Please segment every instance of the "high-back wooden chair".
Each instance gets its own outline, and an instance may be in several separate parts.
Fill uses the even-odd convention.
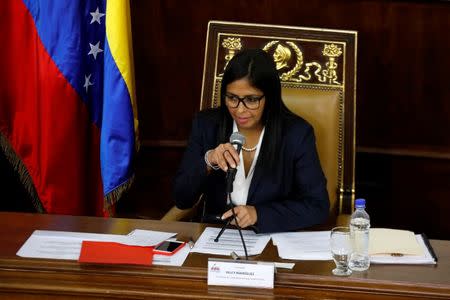
[[[318,152],[322,168],[328,181],[327,186],[330,202],[330,221],[345,225],[353,208],[355,189],[354,169],[355,159],[355,116],[356,94],[356,64],[357,32],[352,31],[271,25],[212,21],[208,25],[200,109],[220,106],[220,86],[225,67],[235,53],[244,48],[261,48],[274,57],[281,81],[283,101],[289,109],[309,122],[314,128]],[[180,210],[174,207],[165,215],[164,220],[177,220],[189,214],[189,210]]]

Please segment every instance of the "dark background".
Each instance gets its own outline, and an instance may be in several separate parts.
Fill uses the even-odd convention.
[[[450,212],[450,52],[450,1],[350,1],[312,0],[306,1],[282,0],[198,1],[166,0],[154,1],[132,0],[132,18],[137,97],[140,123],[141,150],[137,160],[136,183],[119,203],[118,212],[120,216],[147,218],[160,218],[173,204],[170,191],[172,178],[178,165],[189,135],[192,117],[199,109],[207,24],[209,20],[216,20],[352,30],[358,31],[357,115],[356,196],[366,198],[372,225],[409,229],[417,233],[424,232],[433,238],[450,239],[450,223],[447,218]],[[0,156],[0,187],[7,199],[19,202],[25,198],[13,176]]]

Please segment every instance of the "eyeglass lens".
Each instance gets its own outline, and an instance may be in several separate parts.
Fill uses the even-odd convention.
[[[246,108],[251,109],[256,109],[259,107],[260,101],[264,96],[265,95],[257,96],[249,96],[239,97],[235,95],[226,95],[226,99],[229,106],[233,108],[237,108],[238,107],[240,102],[242,102]]]

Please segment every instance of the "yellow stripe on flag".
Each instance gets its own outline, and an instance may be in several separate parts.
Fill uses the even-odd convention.
[[[133,108],[134,122],[134,126],[136,138],[136,147],[139,147],[138,138],[138,117],[135,91],[134,68],[131,25],[130,8],[128,0],[112,0],[107,1],[106,12],[106,35],[112,56],[125,82],[129,92]]]

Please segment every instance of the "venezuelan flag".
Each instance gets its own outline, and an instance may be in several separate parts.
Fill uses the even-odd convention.
[[[18,171],[23,182],[33,197],[35,206],[40,212],[80,215],[103,215],[130,185],[133,178],[133,160],[138,146],[137,133],[138,124],[136,106],[129,3],[125,0],[95,1],[83,0],[4,0],[0,2],[0,39],[4,46],[0,47],[0,146]]]

